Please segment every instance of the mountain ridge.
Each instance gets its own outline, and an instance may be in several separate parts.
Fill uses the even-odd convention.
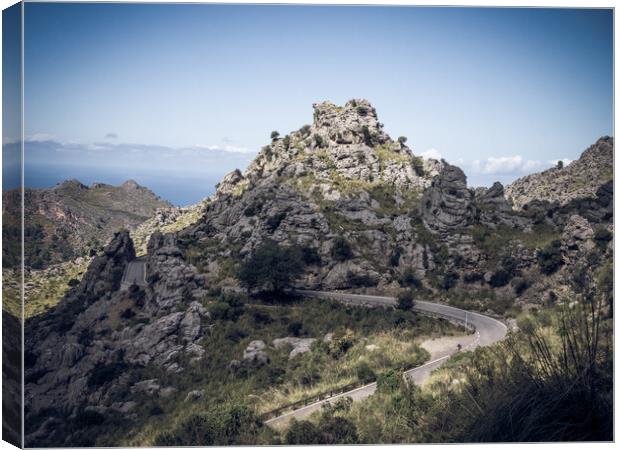
[[[135,244],[128,230],[116,232],[106,247],[98,253],[79,283],[71,288],[56,307],[26,320],[26,422],[33,425],[26,441],[36,446],[93,441],[100,423],[111,425],[110,416],[129,429],[139,414],[146,414],[144,386],[166,381],[166,394],[181,410],[201,392],[192,386],[215,366],[233,380],[272,369],[266,353],[245,358],[264,343],[253,337],[270,319],[267,313],[254,311],[247,330],[239,329],[236,321],[243,312],[241,269],[257,264],[253,258],[265,250],[299,256],[299,275],[289,287],[393,295],[409,291],[414,298],[427,299],[504,318],[510,324],[520,312],[559,304],[570,304],[575,294],[574,278],[576,271],[597,280],[611,265],[613,253],[613,181],[599,178],[597,190],[576,190],[565,204],[534,197],[521,209],[513,209],[500,182],[488,188],[469,188],[463,170],[444,161],[423,161],[406,146],[405,139],[394,140],[384,132],[374,109],[367,101],[357,99],[339,107],[327,102],[314,105],[314,122],[280,138],[277,134],[243,173],[238,169],[224,176],[213,196],[189,211],[160,210],[133,236],[146,250],[140,261],[146,269],[146,285],[120,289],[124,270],[137,258]],[[75,431],[71,421],[82,415],[95,418],[86,429]],[[259,284],[248,288],[249,294],[260,294],[264,287]],[[247,351],[232,355],[225,351],[238,345]],[[216,332],[224,341],[211,340]],[[69,189],[84,190],[71,182]],[[179,385],[188,392],[176,392]]]
[[[26,239],[25,258],[24,265],[37,269],[70,260],[80,256],[87,256],[90,250],[99,248],[107,242],[119,228],[133,228],[153,215],[158,208],[171,206],[169,202],[163,200],[148,189],[130,179],[118,186],[101,183],[94,183],[88,186],[75,179],[62,181],[51,188],[24,188],[24,214]],[[3,192],[3,216],[5,220],[5,232],[12,236],[21,225],[20,211],[21,199],[20,189]],[[17,247],[13,245],[5,249],[4,256],[9,267],[18,262]]]

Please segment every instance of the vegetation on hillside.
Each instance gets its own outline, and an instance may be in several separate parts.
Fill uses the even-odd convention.
[[[502,343],[453,356],[444,367],[436,372],[424,389],[398,381],[391,389],[381,390],[367,400],[342,409],[338,413],[357,437],[356,443],[462,442],[608,441],[613,439],[613,330],[610,316],[611,294],[608,283],[610,268],[604,265],[597,269],[579,263],[571,268],[569,281],[573,294],[562,303],[552,308],[519,317],[517,330]],[[312,418],[313,425],[321,435],[322,414]],[[312,429],[307,425],[296,423],[288,430]]]
[[[462,328],[441,320],[431,319],[409,311],[352,307],[332,301],[291,299],[286,301],[246,298],[237,294],[212,294],[204,302],[216,321],[209,335],[204,341],[206,353],[203,359],[189,370],[176,374],[152,369],[124,368],[129,377],[134,370],[136,379],[157,378],[162,384],[175,387],[178,391],[167,399],[144,395],[136,412],[139,418],[138,423],[118,427],[111,417],[105,417],[92,434],[99,435],[98,445],[162,445],[166,443],[201,445],[213,445],[285,442],[285,438],[256,422],[259,415],[277,407],[349,384],[361,377],[376,377],[391,369],[424,362],[429,356],[418,344],[423,338],[465,332]],[[308,352],[289,357],[291,347],[277,349],[271,346],[271,340],[287,336],[317,339]],[[249,342],[262,339],[269,346],[265,349],[269,363],[243,360],[242,355]],[[188,391],[203,390],[202,397],[193,401],[183,401]],[[228,429],[226,423],[238,424]]]

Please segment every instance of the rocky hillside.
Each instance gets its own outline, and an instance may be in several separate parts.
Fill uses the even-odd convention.
[[[57,307],[26,321],[26,422],[30,430],[26,442],[28,446],[92,445],[96,429],[102,435],[152,416],[154,392],[163,404],[179,398],[171,373],[209,384],[209,373],[196,368],[209,348],[212,365],[227,374],[220,388],[235,384],[237,370],[252,371],[251,367],[231,365],[226,346],[252,344],[251,331],[240,329],[235,322],[244,306],[238,298],[228,299],[225,293],[239,289],[242,270],[257,254],[288,250],[285,270],[300,269],[293,286],[314,289],[396,293],[411,288],[416,298],[428,298],[510,319],[521,311],[574,300],[575,279],[608,280],[613,253],[613,183],[605,172],[592,172],[585,190],[581,177],[565,175],[564,184],[572,198],[559,202],[535,189],[526,203],[518,201],[514,185],[507,193],[499,182],[488,188],[471,189],[462,170],[443,161],[423,161],[407,147],[405,138],[393,139],[385,133],[374,108],[365,100],[351,100],[341,107],[328,102],[315,104],[313,122],[280,138],[277,132],[244,173],[235,170],[224,178],[208,201],[188,210],[163,209],[133,234],[142,242],[148,241],[145,254],[146,286],[120,287],[124,270],[137,256],[129,231],[120,232],[92,262],[78,285],[72,287]],[[605,137],[567,168],[593,166],[600,150],[606,159],[614,140]],[[269,319],[263,312],[251,318],[252,326],[259,330]],[[270,381],[279,379],[278,370],[270,371],[269,360],[260,357]],[[226,331],[224,341],[213,341],[212,326]],[[77,185],[69,188],[81,191],[95,189]],[[514,209],[507,198],[526,207]],[[546,171],[531,179],[551,178]],[[282,264],[267,270],[282,270]]]
[[[534,200],[546,200],[564,205],[574,199],[585,197],[594,196],[600,185],[613,179],[614,138],[606,136],[601,138],[594,144],[584,151],[580,157],[566,166],[552,168],[540,173],[530,174],[515,181],[506,187],[506,196],[516,209],[522,209],[525,205]]]
[[[134,242],[137,255],[144,255],[147,250],[147,245],[151,235],[156,232],[167,233],[179,231],[196,223],[203,215],[207,200],[187,207],[169,207],[157,209],[154,215],[131,231],[131,237]]]
[[[122,228],[132,229],[152,216],[158,208],[172,206],[167,202],[162,200],[149,190],[130,180],[119,186],[96,183],[88,187],[76,180],[69,180],[48,189],[25,189],[25,265],[35,269],[40,269],[52,264],[74,259],[79,256],[87,256],[90,250],[100,248],[105,245],[115,232]],[[3,192],[3,215],[6,219],[3,232],[6,237],[6,242],[19,242],[10,238],[20,236],[20,194],[18,190]],[[4,250],[5,269],[18,262],[19,245],[8,245]]]
[[[455,287],[464,291],[466,296],[477,297],[481,288],[488,297],[484,304],[500,304],[493,299],[500,293],[505,299],[502,304],[513,304],[516,295],[513,288],[526,274],[538,272],[538,253],[560,237],[573,215],[585,217],[593,228],[601,227],[611,231],[613,187],[609,181],[613,139],[603,137],[577,161],[562,170],[562,183],[571,195],[565,202],[550,202],[547,191],[533,190],[527,210],[514,210],[506,197],[515,202],[516,184],[507,193],[499,182],[487,189],[470,189],[462,170],[443,161],[423,161],[406,146],[404,138],[393,139],[385,133],[374,108],[366,100],[352,100],[342,107],[327,102],[314,105],[313,123],[281,137],[274,137],[245,172],[235,171],[224,177],[212,199],[208,202],[203,219],[176,234],[185,259],[204,273],[209,283],[216,285],[236,284],[236,268],[268,240],[282,245],[300,247],[309,258],[303,276],[296,282],[299,287],[318,289],[397,289],[412,282],[442,294]],[[534,297],[528,298],[527,289],[521,288],[518,301],[540,303]],[[549,177],[548,172],[530,176],[536,180]],[[583,173],[588,169],[586,189]],[[527,280],[522,286],[533,284],[534,280]]]
[[[202,338],[208,324],[208,313],[197,300],[204,296],[203,281],[194,268],[183,262],[179,251],[169,237],[156,233],[150,240],[148,267],[150,285],[144,289],[134,285],[128,290],[121,289],[121,280],[126,265],[135,258],[135,249],[127,231],[116,234],[101,254],[95,258],[79,284],[71,289],[55,309],[30,319],[26,323],[26,351],[25,398],[26,419],[30,425],[26,441],[31,445],[57,445],[88,442],[88,419],[81,428],[73,425],[84,417],[92,419],[112,414],[130,416],[137,403],[128,399],[131,387],[136,390],[135,384],[146,366],[165,372],[181,372],[200,360],[205,350],[196,343]],[[175,386],[167,386],[169,393],[175,392]]]
[[[264,147],[245,173],[235,171],[224,177],[202,220],[180,233],[179,237],[186,256],[213,280],[222,280],[230,275],[229,270],[235,259],[244,258],[267,239],[280,243],[299,245],[315,249],[320,258],[308,271],[302,283],[308,287],[347,288],[353,278],[374,285],[392,281],[386,274],[393,265],[413,266],[422,273],[426,270],[423,261],[426,248],[421,239],[416,239],[416,233],[410,213],[417,211],[422,194],[442,168],[442,162],[425,161],[415,156],[402,139],[395,141],[385,133],[373,107],[366,100],[351,100],[343,108],[327,102],[314,105],[314,121]],[[341,260],[331,257],[333,244],[339,238],[347,238],[352,246],[352,257]]]

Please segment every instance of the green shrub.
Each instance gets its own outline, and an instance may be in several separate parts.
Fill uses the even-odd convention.
[[[371,147],[372,147],[373,142],[372,141],[372,136],[367,125],[363,125],[365,126],[362,126],[362,131],[364,139],[365,144]]]
[[[286,212],[281,211],[271,216],[266,220],[266,224],[268,228],[271,232],[273,232],[279,227],[281,223],[286,217]]]
[[[282,247],[272,241],[266,241],[263,245],[256,249],[252,256],[243,263],[238,271],[237,276],[243,286],[251,290],[257,290],[266,293],[270,292],[272,293],[281,292],[289,287],[303,272],[304,268],[302,260],[301,252],[298,248],[290,247]]]
[[[420,158],[416,157],[413,157],[412,162],[412,166],[417,176],[423,176],[425,173],[423,162]]]
[[[280,135],[281,134],[277,131],[272,131],[270,135],[271,139],[274,140],[278,139],[278,138]]]
[[[222,296],[221,301],[209,306],[209,313],[214,320],[223,320],[236,321],[244,312],[244,302],[238,295],[232,294],[227,294]]]
[[[301,248],[302,258],[305,264],[310,266],[311,265],[320,265],[322,261],[317,249],[313,247],[305,246]]]
[[[402,249],[400,247],[396,247],[393,251],[390,256],[389,261],[390,266],[395,267],[399,265],[400,259],[402,253]]]
[[[609,241],[613,240],[613,234],[609,231],[603,226],[599,226],[595,231],[593,238],[598,248],[602,250],[606,249]]]
[[[407,290],[399,292],[397,298],[397,308],[406,311],[411,309],[414,305],[414,294],[411,289],[407,289]]]
[[[350,259],[353,255],[352,249],[347,241],[344,237],[338,236],[340,237],[335,238],[331,250],[331,256],[338,261],[344,261]]]
[[[511,278],[511,273],[503,269],[499,269],[499,270],[493,273],[488,283],[493,287],[502,287],[508,284]]]
[[[407,137],[403,136],[399,136],[398,138],[398,142],[402,145],[404,145],[407,141]]]
[[[288,445],[310,445],[323,444],[323,436],[319,429],[315,425],[308,421],[298,421],[293,419],[285,435],[285,443]]]
[[[255,441],[257,435],[262,427],[261,421],[250,409],[243,405],[233,405],[213,409],[205,413],[191,415],[181,422],[174,430],[161,433],[155,440],[155,446],[197,446],[249,444]]]
[[[318,148],[323,148],[324,146],[324,141],[322,137],[318,134],[314,134],[313,137],[315,143]]]
[[[546,247],[537,252],[537,258],[541,272],[546,275],[550,275],[555,272],[564,264],[561,251],[561,240],[554,240]]]
[[[529,288],[531,284],[530,281],[524,278],[517,278],[519,279],[515,279],[514,286],[514,290],[516,295],[519,296]]]
[[[338,358],[347,352],[355,343],[355,337],[353,331],[346,329],[348,330],[341,331],[334,334],[330,343],[329,342],[328,350],[330,355],[335,358]]]
[[[402,372],[397,370],[390,369],[378,375],[377,380],[377,391],[384,394],[394,392],[398,390],[403,384],[403,376]]]
[[[251,217],[255,215],[256,213],[256,205],[253,203],[246,207],[244,211],[244,215],[247,217]]]
[[[376,378],[376,374],[370,367],[367,363],[363,362],[356,367],[356,374],[359,381],[365,384],[373,382]]]
[[[459,273],[454,270],[451,269],[446,272],[442,278],[441,287],[445,290],[449,290],[455,286],[460,278]]]
[[[343,417],[337,416],[324,416],[319,423],[319,429],[322,435],[322,443],[330,445],[341,445],[354,444],[358,443],[358,435],[356,425],[352,422]]]
[[[302,126],[299,130],[302,136],[306,136],[310,133],[311,127],[312,126],[305,124],[307,125]]]
[[[401,286],[404,286],[416,289],[422,289],[422,282],[417,276],[412,268],[405,269],[400,278],[400,282]]]
[[[288,333],[289,333],[296,337],[300,336],[301,332],[303,328],[303,323],[299,321],[294,321],[289,324],[287,328]]]
[[[483,273],[474,271],[475,272],[468,272],[463,275],[463,281],[468,284],[472,284],[477,282],[481,282],[484,278],[484,274]]]

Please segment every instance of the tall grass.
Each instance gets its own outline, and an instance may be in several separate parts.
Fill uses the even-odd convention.
[[[404,386],[396,392],[375,394],[366,401],[354,405],[346,416],[356,424],[361,443],[441,442],[539,442],[562,441],[608,441],[613,439],[613,334],[609,294],[597,287],[592,270],[579,266],[572,268],[571,295],[559,306],[519,319],[519,331],[510,333],[505,341],[492,347],[480,348],[474,352],[459,354],[433,374],[428,385],[421,389],[415,386]]]

